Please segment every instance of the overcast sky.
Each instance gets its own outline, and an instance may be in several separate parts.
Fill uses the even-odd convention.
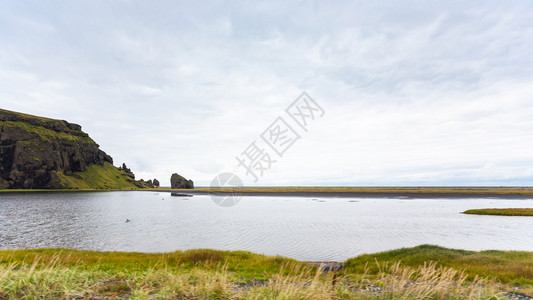
[[[533,1],[371,1],[7,1],[0,0],[0,108],[66,120],[80,125],[119,164],[125,162],[139,178],[157,178],[167,186],[171,173],[176,172],[194,180],[197,186],[209,185],[214,176],[222,172],[234,172],[248,185],[533,185]],[[305,90],[326,112],[308,123],[307,132],[289,123],[301,137],[279,158],[261,139],[261,135],[278,116],[291,120],[284,111]],[[236,161],[254,140],[276,161],[256,183]]]

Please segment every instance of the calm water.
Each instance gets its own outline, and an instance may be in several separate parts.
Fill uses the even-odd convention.
[[[217,207],[208,196],[195,196],[190,198],[172,197],[167,193],[143,192],[104,192],[100,193],[52,193],[0,194],[0,249],[48,247],[62,247],[97,250],[160,252],[197,248],[238,249],[273,255],[277,254],[303,260],[343,260],[361,254],[417,245],[426,243],[471,250],[494,249],[533,250],[533,217],[508,217],[465,215],[459,212],[472,208],[501,207],[533,207],[533,199],[417,199],[321,198],[315,199],[304,197],[244,197],[237,206],[226,208]]]

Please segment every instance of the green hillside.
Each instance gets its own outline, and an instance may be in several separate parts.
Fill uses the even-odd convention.
[[[103,189],[107,190],[111,189],[116,190],[126,190],[144,188],[148,188],[145,182],[136,181],[130,177],[128,173],[114,166],[110,162],[106,162],[102,165],[89,165],[84,172],[77,172],[70,176],[65,175],[61,172],[56,172],[57,175],[63,188],[72,189]]]

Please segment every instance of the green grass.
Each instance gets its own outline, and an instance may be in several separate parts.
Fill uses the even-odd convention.
[[[61,132],[49,129],[41,126],[29,124],[29,123],[18,121],[3,121],[3,126],[10,128],[15,128],[33,134],[40,140],[44,140],[52,143],[53,142],[58,139],[81,143],[87,143],[91,144],[95,142],[88,136],[80,135],[76,135],[69,133]],[[32,143],[36,144],[39,142],[36,140],[28,140],[22,142],[28,143]]]
[[[533,216],[533,208],[508,208],[504,209],[494,208],[488,208],[484,209],[474,209],[468,210],[462,213],[468,214],[485,215],[490,215],[513,216]]]
[[[99,165],[95,164],[88,166],[84,172],[76,172],[72,175],[66,175],[59,171],[53,171],[60,181],[62,185],[67,188],[61,189],[6,189],[0,190],[0,193],[23,192],[69,192],[73,191],[80,192],[103,191],[120,190],[140,190],[149,188],[147,185],[137,181],[137,182],[130,178],[127,173],[119,169],[108,162],[104,162],[104,165]]]
[[[43,117],[27,114],[8,110],[2,109],[0,109],[0,114],[6,114],[13,115],[20,119],[27,120],[32,120],[45,124],[45,123],[56,122],[60,121],[60,120]]]
[[[41,260],[37,267],[45,266],[51,261],[57,258],[59,253],[60,259],[54,262],[63,267],[82,267],[87,270],[117,273],[126,271],[131,272],[139,272],[155,268],[164,268],[171,271],[179,271],[193,269],[199,266],[207,270],[215,270],[222,264],[228,264],[228,270],[233,272],[240,277],[246,278],[265,279],[270,275],[279,272],[283,264],[293,263],[301,266],[308,265],[292,259],[276,256],[266,256],[244,251],[223,251],[208,249],[200,249],[162,253],[113,252],[84,251],[68,249],[33,249],[29,250],[0,250],[0,265],[15,263],[31,264],[37,259]]]
[[[503,292],[515,289],[518,283],[520,293],[532,294],[533,290],[533,252],[487,251],[476,252],[423,245],[416,247],[360,256],[347,260],[340,274],[326,273],[312,265],[286,258],[261,255],[243,251],[223,251],[203,249],[165,253],[106,252],[53,249],[8,250],[0,251],[0,299],[18,299],[90,297],[153,299],[386,299],[500,299]]]
[[[418,266],[430,261],[436,261],[442,266],[456,269],[463,270],[472,278],[478,276],[494,278],[508,284],[518,284],[533,285],[533,252],[507,251],[483,251],[479,252],[444,248],[443,247],[428,245],[423,245],[411,248],[406,248],[373,254],[363,255],[350,259],[345,262],[346,272],[350,272],[355,273],[364,271],[366,265],[369,272],[373,274],[379,272],[379,267],[375,261],[395,263],[399,261],[404,265],[413,267]]]
[[[0,190],[0,193],[21,192],[55,192],[86,191],[132,190],[149,189],[147,185],[137,181],[137,182],[130,178],[124,171],[119,169],[108,162],[104,162],[104,164],[102,165],[95,164],[88,166],[84,172],[76,172],[71,175],[66,175],[62,172],[58,171],[52,171],[59,179],[64,189],[4,189]]]
[[[119,169],[108,162],[104,162],[103,166],[95,164],[88,166],[84,172],[77,172],[70,176],[65,175],[61,172],[56,172],[63,186],[73,189],[88,190],[92,189],[109,190],[134,190],[139,189],[139,186],[135,185],[133,180],[122,170]]]
[[[533,252],[489,251],[477,252],[442,248],[435,246],[424,245],[418,247],[395,250],[352,258],[344,263],[344,269],[337,274],[323,272],[312,265],[287,258],[267,256],[241,251],[223,251],[204,249],[159,253],[102,252],[61,249],[0,250],[0,299],[38,299],[85,297],[96,297],[148,299],[475,299],[500,299],[503,292],[513,290],[511,284],[521,284],[519,292],[531,294],[533,281],[532,270]]]

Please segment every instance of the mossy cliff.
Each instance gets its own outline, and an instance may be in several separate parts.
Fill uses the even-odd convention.
[[[70,123],[66,121],[39,117],[0,109],[0,189],[33,189],[52,188],[57,189],[66,188],[95,189],[124,189],[142,187],[135,181],[133,176],[113,166],[113,159],[103,151],[99,149],[99,145],[92,140],[87,133],[83,132],[80,125]]]

